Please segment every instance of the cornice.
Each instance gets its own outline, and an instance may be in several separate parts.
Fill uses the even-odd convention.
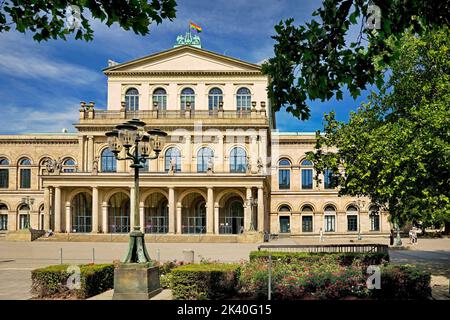
[[[234,70],[232,71],[188,71],[190,70],[182,71],[160,71],[138,70],[132,71],[106,71],[105,73],[108,77],[123,76],[149,76],[160,77],[175,76],[179,77],[186,76],[186,77],[199,76],[217,77],[226,76],[241,76],[266,77],[259,71]]]

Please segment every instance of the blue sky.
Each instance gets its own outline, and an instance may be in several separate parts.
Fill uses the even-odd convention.
[[[178,0],[177,17],[173,22],[168,21],[158,26],[152,26],[150,34],[144,37],[136,35],[131,31],[123,31],[116,25],[109,28],[98,21],[91,21],[95,32],[93,41],[89,42],[78,41],[71,39],[37,43],[33,41],[31,35],[12,32],[0,34],[0,111],[0,134],[9,134],[35,132],[59,132],[64,128],[74,131],[72,124],[77,121],[79,101],[95,101],[98,108],[106,108],[106,79],[101,70],[107,66],[108,59],[122,62],[173,47],[176,36],[185,33],[190,19],[203,27],[201,35],[203,48],[251,62],[256,63],[273,56],[273,26],[281,20],[293,17],[298,24],[311,19],[311,14],[322,2],[318,0],[213,0]],[[301,121],[282,111],[277,114],[277,126],[280,131],[312,131],[322,128],[323,113],[336,110],[338,119],[346,120],[350,111],[355,109],[368,94],[364,92],[356,102],[346,93],[342,101],[312,102],[312,118],[307,121]]]

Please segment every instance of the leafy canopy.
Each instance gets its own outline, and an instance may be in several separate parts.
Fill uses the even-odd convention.
[[[272,37],[277,41],[274,48],[275,55],[263,67],[263,71],[270,76],[272,81],[268,88],[276,112],[286,105],[286,110],[302,120],[310,119],[310,108],[307,104],[307,100],[328,100],[335,96],[338,101],[343,98],[343,89],[347,88],[355,99],[368,84],[375,84],[380,88],[383,83],[383,72],[396,58],[394,48],[406,30],[412,27],[417,34],[421,34],[425,28],[448,25],[450,18],[450,1],[422,0],[323,0],[322,7],[312,14],[318,18],[296,27],[293,19],[288,19],[275,26],[276,35]],[[360,29],[358,38],[350,41],[346,36],[352,26]],[[380,10],[381,20],[374,9],[368,5],[376,5]]]
[[[0,0],[0,33],[11,31],[13,27],[22,34],[29,30],[33,35],[33,39],[39,41],[59,38],[66,40],[66,35],[75,34],[75,39],[80,39],[88,41],[93,39],[93,31],[89,19],[89,15],[95,19],[99,19],[109,27],[116,22],[125,30],[131,30],[137,34],[144,35],[148,34],[150,24],[155,23],[160,24],[165,19],[172,20],[176,15],[176,0],[97,0],[58,0],[54,1],[40,0]],[[74,17],[78,18],[79,27],[75,28],[70,23]],[[79,12],[71,10],[75,5]]]
[[[392,75],[379,94],[372,93],[367,103],[363,104],[356,112],[352,112],[348,124],[335,120],[334,113],[326,114],[324,134],[317,132],[317,143],[315,152],[310,152],[307,157],[314,162],[317,169],[317,176],[327,168],[332,172],[332,182],[339,187],[340,195],[367,196],[380,207],[385,207],[398,222],[411,221],[421,221],[429,225],[450,220],[450,30],[446,27],[439,30],[426,32],[420,37],[410,32],[405,35],[397,49],[398,59],[392,63]]]

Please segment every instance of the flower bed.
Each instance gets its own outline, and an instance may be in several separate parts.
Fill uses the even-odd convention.
[[[71,298],[84,299],[96,295],[113,288],[114,276],[114,266],[111,264],[91,264],[87,265],[79,265],[80,275],[79,289],[76,285],[70,285],[75,283],[69,281],[69,285],[68,284],[69,277],[76,278],[69,267],[74,267],[67,265],[56,265],[33,270],[31,274],[32,282],[31,292],[39,298]]]
[[[235,295],[237,291],[238,280],[240,267],[238,264],[232,264],[207,263],[203,264],[191,264],[179,267],[172,270],[170,278],[170,285],[174,299],[181,300],[202,300],[223,299]]]

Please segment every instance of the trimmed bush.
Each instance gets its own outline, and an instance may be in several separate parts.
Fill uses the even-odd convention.
[[[341,299],[349,296],[356,297],[367,297],[368,291],[365,282],[366,281],[360,264],[356,264],[349,266],[341,266],[336,259],[330,261],[310,262],[299,260],[288,262],[279,261],[272,265],[272,295],[274,299],[282,300],[303,299]],[[242,267],[240,280],[241,290],[242,293],[257,299],[267,299],[268,291],[268,262],[260,259],[255,259]]]
[[[238,264],[225,264],[213,263],[211,264],[191,264],[174,268],[170,274],[170,285],[174,299],[181,300],[213,300],[226,298],[236,294],[240,267]]]
[[[250,254],[250,261],[261,260],[268,261],[270,254],[272,257],[272,262],[280,262],[289,263],[299,261],[311,263],[315,263],[327,261],[329,262],[336,261],[341,265],[345,266],[349,266],[357,261],[364,265],[373,265],[382,264],[389,261],[389,253],[318,253],[296,252],[280,252],[258,251],[252,251]]]
[[[419,267],[412,265],[388,265],[381,268],[381,288],[372,290],[371,289],[372,297],[376,299],[388,300],[397,299],[428,299],[431,295],[431,285],[430,287],[431,275],[429,272],[423,270]]]
[[[56,265],[33,270],[31,275],[32,279],[32,285],[31,292],[40,298],[50,298],[73,297],[83,299],[96,295],[113,288],[114,278],[114,266],[111,264],[90,264],[86,265],[79,265],[80,271],[80,289],[75,288],[71,289],[67,284],[68,279],[74,273],[69,270],[70,265]]]

